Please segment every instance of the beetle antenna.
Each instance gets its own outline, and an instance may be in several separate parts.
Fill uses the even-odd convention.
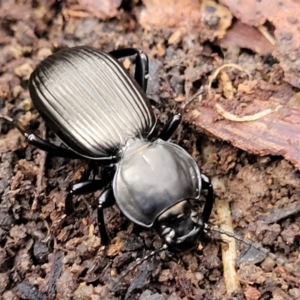
[[[211,226],[205,223],[204,228],[205,229],[212,231],[220,233],[218,234],[223,234],[233,238],[244,244],[245,244],[257,250],[262,252],[264,255],[268,256],[272,259],[279,265],[281,265],[285,267],[287,271],[292,272],[294,271],[294,267],[290,264],[285,261],[285,260],[278,257],[276,255],[260,245],[252,241],[246,239],[232,232],[227,231],[220,228],[216,228]]]
[[[183,110],[192,102],[199,96],[204,93],[203,87],[201,87],[198,92],[197,92],[193,95],[187,100],[182,104],[181,109]]]
[[[114,291],[115,288],[123,279],[125,277],[132,271],[149,259],[156,255],[158,253],[162,251],[167,249],[169,247],[165,244],[160,248],[158,249],[153,251],[148,255],[147,255],[140,259],[141,258],[137,258],[136,263],[137,264],[135,264],[127,269],[128,270],[123,271],[120,276],[112,280],[114,281],[109,285],[109,289],[110,291]]]

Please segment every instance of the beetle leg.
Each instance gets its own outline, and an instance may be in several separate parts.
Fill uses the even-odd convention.
[[[59,226],[65,220],[67,216],[69,216],[74,213],[75,209],[74,208],[74,204],[72,199],[74,194],[75,195],[81,195],[94,192],[101,189],[107,185],[111,180],[111,178],[107,178],[104,180],[89,180],[77,183],[72,186],[69,191],[65,199],[65,214],[60,217],[56,222],[52,224],[51,229],[48,235],[45,239],[45,241],[48,241],[51,236],[51,232],[54,233]]]
[[[81,182],[75,184],[71,187],[67,196],[65,200],[65,214],[68,215],[72,214],[74,211],[74,205],[72,199],[74,194],[75,195],[82,195],[95,192],[103,188],[109,183],[111,178],[103,180],[89,180]]]
[[[70,190],[65,200],[65,214],[68,215],[72,214],[74,211],[74,205],[72,199],[73,195],[81,195],[94,192],[101,189],[107,185],[111,180],[111,178],[108,178],[104,180],[90,180],[78,183],[73,185]],[[115,199],[111,187],[102,193],[99,198],[98,203],[98,225],[102,243],[104,245],[108,245],[108,237],[105,226],[103,213],[103,209],[111,206],[115,204]]]
[[[72,158],[76,159],[77,158],[81,158],[81,157],[72,151],[68,149],[58,146],[55,145],[41,138],[34,134],[25,132],[21,132],[28,142],[30,144],[36,147],[53,155],[54,156],[68,158]]]
[[[202,184],[202,188],[207,190],[208,192],[207,197],[204,208],[202,216],[203,216],[203,222],[206,223],[207,223],[210,217],[212,210],[214,202],[214,197],[213,188],[210,179],[206,176],[202,174],[201,173]]]
[[[182,118],[182,112],[175,114],[167,123],[163,128],[160,134],[159,133],[159,138],[165,141],[169,140],[179,126],[181,122]]]
[[[96,161],[103,164],[111,164],[115,162],[116,161],[116,157],[115,156],[103,157],[90,157],[78,154],[66,148],[59,146],[57,146],[41,138],[34,134],[23,131],[24,132],[21,132],[23,135],[31,145],[33,145],[38,148],[49,153],[54,156],[73,159],[88,159]]]
[[[140,52],[138,53],[135,61],[136,65],[135,73],[134,77],[138,84],[140,85],[144,92],[146,92],[147,88],[148,79],[149,69],[149,63],[148,56],[144,53],[142,51],[138,51]]]
[[[9,123],[19,130],[20,132],[25,138],[29,144],[33,145],[42,150],[50,153],[56,156],[68,158],[81,158],[81,157],[72,151],[68,149],[54,145],[47,141],[41,138],[34,134],[26,132],[18,123],[17,121],[7,116],[0,115],[0,119],[2,119]]]
[[[98,222],[99,232],[101,237],[101,241],[102,245],[107,245],[109,240],[108,237],[106,229],[104,220],[103,209],[114,205],[115,204],[115,200],[112,189],[110,188],[106,190],[100,195],[98,202]]]
[[[96,157],[98,158],[90,157],[86,157],[78,154],[68,149],[61,146],[57,146],[43,139],[32,133],[27,132],[19,125],[17,121],[7,116],[4,116],[0,114],[0,119],[2,119],[14,126],[16,128],[17,128],[27,141],[30,144],[40,149],[49,153],[54,156],[73,159],[88,159],[98,161],[99,163],[108,164],[114,163],[116,161],[116,157],[112,156],[108,157]]]
[[[146,92],[148,79],[149,67],[149,63],[148,56],[140,50],[139,50],[132,48],[123,48],[125,49],[121,49],[110,52],[111,55],[118,59],[119,58],[135,55],[136,55],[136,57],[135,61],[136,65],[134,77],[137,82],[143,90],[145,92]]]

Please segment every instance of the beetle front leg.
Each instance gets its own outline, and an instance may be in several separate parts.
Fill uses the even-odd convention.
[[[139,50],[132,48],[123,48],[125,49],[120,49],[112,51],[108,54],[110,54],[116,58],[121,58],[129,56],[136,55],[135,64],[136,62],[136,67],[134,77],[137,82],[143,90],[145,92],[146,92],[148,79],[149,67],[149,63],[148,56],[140,50]]]
[[[98,202],[98,225],[99,231],[101,238],[101,242],[104,246],[108,245],[109,238],[108,237],[104,219],[103,209],[106,208],[113,206],[115,204],[115,200],[112,189],[110,188],[106,190],[100,195]]]
[[[203,216],[203,222],[206,223],[207,223],[210,217],[212,210],[214,202],[214,194],[212,185],[210,179],[206,176],[202,174],[201,173],[202,187],[202,188],[207,190],[208,192],[206,199],[204,208],[202,216]]]
[[[165,141],[169,140],[174,133],[176,131],[180,124],[182,119],[182,112],[175,114],[167,123],[163,128],[160,134],[159,133],[159,138]]]

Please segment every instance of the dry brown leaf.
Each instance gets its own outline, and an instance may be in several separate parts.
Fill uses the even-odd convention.
[[[222,140],[226,141],[247,152],[263,156],[268,155],[283,156],[300,170],[300,110],[297,99],[291,98],[294,94],[292,87],[288,84],[276,85],[259,80],[255,80],[251,94],[247,95],[239,95],[239,99],[244,99],[243,103],[234,98],[227,105],[225,101],[221,103],[223,108],[228,112],[239,118],[261,112],[267,109],[272,109],[274,112],[251,122],[235,122],[225,119],[220,120],[215,107],[217,100],[215,97],[205,98],[196,108],[186,113],[186,119],[194,124],[203,132],[208,133]],[[278,111],[274,111],[277,106],[283,107]]]
[[[268,21],[275,27],[274,33],[276,42],[273,54],[279,61],[285,73],[285,80],[294,86],[300,88],[300,57],[299,53],[300,43],[300,33],[299,29],[300,19],[300,9],[299,0],[287,0],[283,1],[277,0],[263,0],[259,1],[255,0],[220,0],[221,3],[225,4],[240,21],[251,26],[259,26]]]
[[[120,7],[122,0],[78,0],[78,2],[82,8],[82,10],[85,10],[89,12],[93,15],[102,20],[112,18],[118,15],[118,8]],[[90,15],[88,13],[87,15],[84,11],[80,11],[72,10],[72,7],[69,11],[69,15],[75,17],[86,17]]]
[[[201,9],[202,19],[204,23],[215,29],[214,34],[215,37],[220,38],[224,37],[228,28],[229,28],[232,22],[232,18],[233,18],[232,14],[228,8],[224,6],[219,4],[212,0],[203,0],[201,5]]]
[[[146,6],[140,11],[139,20],[140,24],[147,30],[153,30],[153,28],[159,29],[164,28],[179,29],[179,31],[175,31],[169,38],[169,44],[175,44],[181,42],[184,36],[191,33],[198,35],[202,41],[209,40],[214,40],[216,35],[214,31],[218,30],[218,26],[209,22],[203,17],[199,0],[187,0],[185,1],[169,0],[162,1],[158,0],[144,0],[143,3]],[[217,21],[218,25],[219,21]]]
[[[244,117],[239,117],[225,110],[220,104],[216,104],[215,106],[219,114],[223,116],[226,119],[235,122],[248,122],[257,120],[261,118],[279,110],[279,109],[283,107],[280,105],[278,106],[274,109],[268,109],[264,110],[252,115],[242,116]]]
[[[219,41],[221,47],[226,48],[236,46],[242,48],[250,49],[255,52],[259,54],[264,55],[268,54],[272,52],[274,48],[273,46],[259,30],[254,27],[244,24],[238,20],[232,25],[232,27],[228,29],[225,36]]]
[[[140,22],[145,29],[151,30],[151,26],[178,28],[188,26],[188,28],[196,26],[200,23],[201,16],[200,9],[200,5],[198,0],[188,0],[183,2],[176,0],[144,0],[145,9],[142,10],[140,17]]]
[[[214,1],[210,0],[205,0],[201,3],[197,0],[187,0],[185,1],[169,0],[162,1],[158,0],[143,0],[145,7],[141,12],[138,20],[145,29],[150,30],[154,27],[158,28],[167,27],[181,29],[173,33],[169,39],[169,44],[179,43],[184,35],[193,31],[197,33],[202,40],[213,40],[217,37],[223,37],[227,29],[231,25],[232,19],[232,14],[225,6],[218,4]]]
[[[264,15],[265,12],[260,10],[260,3],[266,0],[262,0],[260,1],[254,0],[221,0],[218,2],[222,3],[228,7],[229,7],[230,11],[234,14],[236,18],[240,20],[244,23],[252,26],[256,26],[264,24],[266,19]],[[270,7],[272,3],[277,2],[272,0],[271,0]],[[269,0],[267,0],[268,3]]]

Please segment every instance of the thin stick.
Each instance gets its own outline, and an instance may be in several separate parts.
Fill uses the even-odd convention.
[[[235,267],[235,263],[237,259],[236,243],[236,239],[232,237],[228,237],[228,234],[224,232],[224,234],[221,234],[221,239],[226,240],[226,244],[221,244],[222,252],[222,256],[224,275],[224,279],[227,292],[228,296],[232,295],[235,292],[241,292],[241,288],[237,273]],[[226,230],[226,232],[233,232],[232,220],[229,206],[229,202],[216,198],[215,205],[219,219],[222,229]]]

